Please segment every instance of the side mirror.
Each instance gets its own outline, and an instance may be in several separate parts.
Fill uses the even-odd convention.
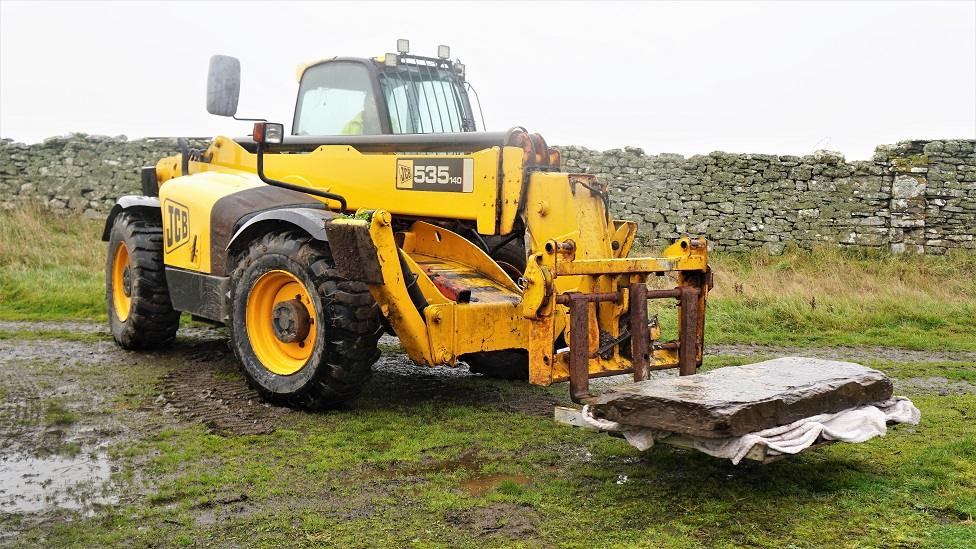
[[[210,59],[207,86],[207,111],[211,114],[221,116],[235,116],[237,111],[240,89],[240,61],[235,57],[220,55],[213,55]]]

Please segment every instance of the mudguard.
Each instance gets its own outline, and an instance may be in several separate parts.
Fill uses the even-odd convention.
[[[337,214],[323,207],[319,208],[306,206],[278,208],[261,212],[248,218],[234,233],[226,247],[226,251],[234,251],[242,248],[257,235],[265,232],[264,228],[269,224],[289,224],[309,234],[312,238],[322,241],[329,241],[324,227],[327,221],[335,218]]]
[[[133,195],[126,195],[118,198],[107,218],[104,227],[102,237],[102,241],[108,241],[110,236],[111,229],[118,214],[126,210],[136,210],[146,213],[156,219],[161,219],[160,203],[158,197],[141,196]]]

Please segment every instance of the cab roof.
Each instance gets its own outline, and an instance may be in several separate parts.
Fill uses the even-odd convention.
[[[323,63],[335,60],[339,58],[338,56],[331,56],[333,57],[321,58],[311,61],[299,65],[296,72],[296,78],[299,83],[302,77],[308,68]],[[373,60],[380,63],[384,62],[384,54],[370,58],[365,58],[368,60]]]

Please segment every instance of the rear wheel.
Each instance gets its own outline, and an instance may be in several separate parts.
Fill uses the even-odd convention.
[[[163,259],[161,222],[146,215],[133,212],[122,212],[115,218],[110,234],[106,266],[106,300],[111,331],[116,342],[125,349],[145,349],[165,346],[174,340],[178,328],[180,312],[173,310],[166,282]]]
[[[459,358],[469,365],[469,371],[491,378],[513,380],[525,380],[529,379],[528,358],[527,351],[520,349],[510,349],[497,351],[486,351],[464,355]],[[517,281],[524,272],[527,261],[523,238],[516,238],[509,241],[493,252],[491,256],[513,280]],[[489,246],[494,246],[506,237],[491,237],[487,239]]]
[[[270,234],[252,244],[237,266],[232,276],[233,305],[230,326],[234,350],[251,385],[268,401],[299,408],[314,409],[333,406],[357,396],[370,376],[372,364],[378,359],[377,341],[382,331],[378,309],[364,284],[345,280],[336,273],[328,245],[312,239],[300,231]]]
[[[525,380],[529,379],[528,358],[527,351],[520,349],[509,349],[511,350],[487,351],[463,355],[459,358],[469,364],[469,371],[491,378],[513,380]]]
[[[490,256],[513,280],[517,282],[524,272],[527,264],[527,257],[523,238],[515,238],[505,243],[500,247],[491,252]],[[507,237],[490,237],[486,238],[487,244],[492,247],[505,240]]]

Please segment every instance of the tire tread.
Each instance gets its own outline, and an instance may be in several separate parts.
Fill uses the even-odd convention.
[[[180,312],[173,309],[166,280],[163,259],[162,224],[137,212],[123,211],[115,218],[112,229],[106,267],[106,299],[110,324],[115,341],[123,348],[133,350],[151,349],[167,346],[174,341],[179,325]],[[114,243],[124,241],[129,251],[133,281],[132,307],[126,320],[122,321],[115,316],[112,298],[112,264],[114,256]]]
[[[244,372],[252,386],[269,402],[302,409],[318,409],[336,406],[357,396],[372,374],[372,366],[380,356],[377,344],[382,328],[378,307],[373,300],[366,285],[346,280],[339,275],[334,266],[328,244],[314,239],[300,231],[270,233],[254,241],[238,260],[232,275],[232,291],[236,295],[238,285],[250,265],[268,253],[286,255],[304,267],[311,278],[325,308],[323,316],[333,324],[325,329],[327,346],[318,365],[305,365],[319,369],[304,387],[291,393],[275,392],[264,386],[243,367]],[[242,341],[232,335],[237,327],[232,317],[230,324],[234,349],[240,361],[246,360]],[[244,314],[235,309],[233,315]]]

